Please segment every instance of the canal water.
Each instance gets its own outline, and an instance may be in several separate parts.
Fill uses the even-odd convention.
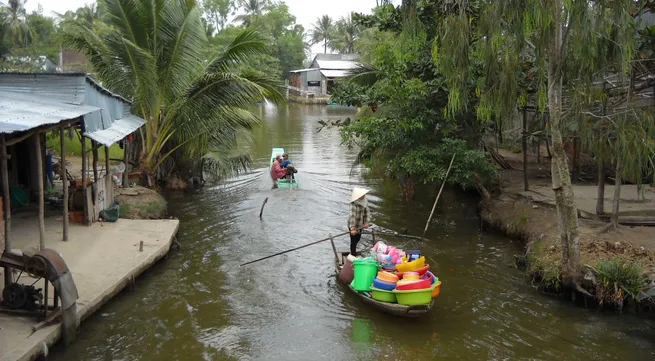
[[[522,251],[521,243],[479,228],[475,198],[454,189],[443,194],[428,235],[429,242],[387,238],[387,242],[408,249],[421,249],[444,286],[430,314],[424,319],[398,319],[370,309],[336,282],[331,244],[324,243],[240,268],[238,264],[345,231],[350,191],[356,185],[372,188],[369,200],[375,224],[392,229],[406,228],[410,233],[420,235],[436,192],[418,188],[415,202],[402,201],[395,185],[381,180],[360,167],[352,167],[356,154],[341,144],[338,128],[327,128],[317,133],[317,121],[343,119],[354,114],[353,108],[293,105],[280,110],[265,105],[259,108],[266,126],[256,130],[252,142],[241,147],[255,158],[256,169],[219,184],[209,185],[195,194],[170,195],[170,213],[182,220],[178,240],[183,247],[138,279],[135,292],[123,292],[82,325],[77,341],[67,350],[55,349],[52,361],[158,360],[412,360],[655,360],[655,323],[635,317],[582,309],[535,291],[521,272],[511,267],[514,255]],[[300,189],[272,189],[267,167],[272,147],[284,147],[299,168]],[[338,248],[348,249],[346,236],[337,238]],[[262,221],[258,216],[263,200],[268,197]]]

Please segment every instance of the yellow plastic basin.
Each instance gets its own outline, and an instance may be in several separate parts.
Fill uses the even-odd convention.
[[[420,258],[414,261],[405,263],[398,264],[397,263],[396,268],[398,272],[405,272],[414,271],[424,267],[425,265],[425,258],[426,257],[422,256]]]

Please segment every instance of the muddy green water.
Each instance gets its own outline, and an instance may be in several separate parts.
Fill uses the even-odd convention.
[[[243,147],[257,161],[255,170],[192,194],[177,194],[170,196],[170,213],[182,220],[178,239],[183,247],[138,279],[135,292],[124,292],[82,325],[77,341],[69,350],[55,349],[52,361],[151,360],[588,360],[655,360],[655,329],[652,321],[582,309],[539,293],[529,286],[523,273],[508,266],[523,245],[492,232],[480,231],[475,198],[456,191],[445,192],[440,202],[426,242],[386,239],[407,249],[422,249],[443,285],[442,292],[428,318],[416,320],[394,318],[368,308],[336,282],[329,242],[240,268],[237,264],[342,232],[347,218],[349,192],[354,185],[364,185],[373,189],[369,199],[376,224],[393,229],[407,228],[413,235],[421,233],[436,192],[418,189],[417,201],[407,203],[399,198],[396,187],[367,173],[365,169],[350,166],[356,154],[343,147],[336,127],[316,133],[317,121],[352,116],[354,109],[333,107],[293,106],[279,110],[265,106],[258,108],[267,125],[255,132],[253,142]],[[272,146],[284,147],[299,167],[300,190],[272,190],[267,167]],[[262,222],[257,216],[264,198],[269,197]],[[347,237],[338,239],[338,248],[348,248]]]

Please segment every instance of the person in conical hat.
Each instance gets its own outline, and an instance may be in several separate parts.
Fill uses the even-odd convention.
[[[355,187],[352,192],[350,199],[350,211],[348,225],[350,232],[350,255],[357,256],[356,247],[361,238],[361,231],[369,227],[369,223],[370,213],[367,200],[365,196],[369,191],[369,190],[363,188]]]

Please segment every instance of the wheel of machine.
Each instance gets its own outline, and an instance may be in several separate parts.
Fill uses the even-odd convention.
[[[16,283],[12,283],[4,288],[3,293],[3,303],[11,309],[19,309],[24,307],[28,299],[28,295],[24,286],[20,284]]]
[[[44,277],[47,271],[47,265],[44,259],[40,257],[31,257],[26,263],[25,267],[26,271],[30,277],[38,279]]]

